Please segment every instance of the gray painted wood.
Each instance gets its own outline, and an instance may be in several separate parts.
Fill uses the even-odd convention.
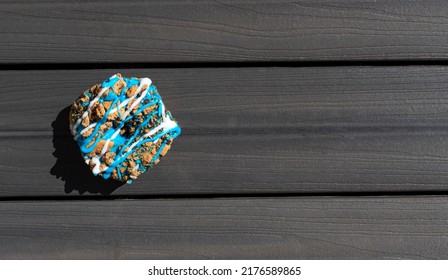
[[[192,68],[168,69],[57,70],[39,71],[1,71],[0,90],[0,133],[7,134],[14,132],[28,133],[32,131],[43,133],[52,132],[51,124],[62,110],[69,105],[85,90],[119,71],[125,76],[150,77],[158,88],[167,106],[187,134],[202,134],[256,133],[281,131],[291,133],[329,133],[338,134],[351,133],[357,130],[384,131],[402,130],[415,131],[427,130],[436,131],[444,130],[448,121],[448,97],[445,92],[448,87],[448,67],[434,66],[411,66],[405,67],[353,67],[213,68],[196,69]]]
[[[400,131],[387,133],[365,132],[335,135],[316,134],[304,134],[300,135],[285,133],[218,135],[185,135],[178,139],[169,154],[153,169],[141,176],[131,185],[124,185],[116,190],[117,185],[93,176],[82,160],[76,145],[70,137],[52,139],[52,136],[1,138],[0,196],[48,196],[83,193],[87,194],[96,193],[119,195],[131,194],[135,195],[150,194],[167,195],[190,194],[237,194],[335,192],[414,191],[446,191],[448,187],[448,133],[411,133]]]
[[[444,0],[421,1],[370,0],[366,1],[280,1],[276,0],[262,1],[182,1],[178,0],[138,1],[87,1],[13,1],[1,0],[0,5],[0,23],[2,27],[0,39],[0,63],[14,63],[121,62],[208,62],[235,61],[296,61],[361,60],[419,60],[446,59],[448,55],[448,17],[448,4]]]
[[[6,202],[0,204],[0,258],[5,259],[183,259],[322,259],[420,259],[447,258],[448,233],[448,201],[446,197],[427,197],[336,197],[224,199],[79,201],[45,202]]]
[[[15,1],[0,0],[0,65],[2,69],[21,69],[25,71],[0,71],[0,259],[158,259],[189,258],[222,259],[230,258],[359,259],[420,259],[447,258],[447,196],[414,196],[423,193],[447,190],[447,67],[422,67],[176,68],[184,61],[195,67],[204,62],[217,62],[208,66],[222,66],[221,62],[244,62],[234,66],[250,66],[246,62],[263,62],[259,66],[277,62],[314,62],[337,61],[347,66],[354,61],[441,61],[447,58],[447,4],[443,1],[295,1],[149,1],[133,2]],[[84,89],[119,70],[81,70],[117,66],[129,67],[162,64],[166,69],[120,69],[124,75],[149,76],[156,82],[165,102],[182,125],[184,131],[165,160],[129,187],[91,176],[67,130],[68,106]],[[137,200],[96,200],[74,197],[80,194],[136,195]],[[79,70],[48,70],[53,62],[61,65],[53,67]],[[394,194],[386,197],[372,196],[376,191]],[[326,196],[294,196],[303,192]],[[408,196],[396,196],[396,191],[408,192]],[[211,198],[231,195],[242,198]],[[365,196],[353,196],[353,191]]]
[[[123,75],[142,75],[151,77],[158,87],[168,107],[181,124],[183,132],[167,156],[155,168],[139,178],[132,186],[122,186],[91,176],[68,132],[67,107],[84,89],[114,72],[109,70],[45,71],[3,71],[0,89],[0,147],[0,197],[8,197],[95,194],[132,195],[227,194],[367,192],[382,191],[447,191],[448,165],[447,94],[448,80],[446,67],[420,67],[344,67],[334,68],[158,69],[124,70]]]

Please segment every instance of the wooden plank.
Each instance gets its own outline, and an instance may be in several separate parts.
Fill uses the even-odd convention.
[[[0,23],[2,27],[0,39],[0,63],[73,63],[120,62],[159,63],[172,62],[274,61],[405,60],[439,60],[448,58],[448,17],[448,5],[444,0],[416,1],[375,0],[361,1],[342,0],[337,2],[328,0],[310,1],[301,0],[292,2],[281,0],[255,1],[251,0],[195,1],[166,0],[133,2],[119,1],[67,1],[13,1],[1,0],[0,5]]]
[[[187,134],[207,134],[236,132],[243,133],[253,133],[279,130],[302,133],[319,131],[344,133],[359,129],[393,130],[398,128],[411,130],[422,129],[443,129],[448,121],[446,88],[448,88],[448,67],[436,66],[402,67],[334,67],[274,68],[212,68],[198,69],[192,68],[158,69],[64,70],[34,71],[1,71],[0,90],[0,132],[52,132],[51,124],[64,109],[69,106],[84,90],[119,71],[125,76],[150,77],[158,88],[165,102]]]
[[[235,194],[339,192],[446,191],[448,176],[448,132],[438,134],[394,132],[392,134],[367,132],[344,135],[301,135],[289,134],[211,135],[205,136],[185,135],[177,141],[170,153],[152,170],[143,175],[131,185],[124,185],[116,190],[118,185],[93,176],[80,157],[76,144],[69,138],[56,138],[52,141],[50,136],[1,138],[0,193],[1,197],[22,196],[49,196],[71,194],[71,195],[100,193],[105,194],[124,195]]]
[[[448,87],[447,67],[371,67],[303,68],[205,69],[142,69],[141,74],[152,77],[164,98],[165,102],[183,127],[183,133],[170,152],[155,169],[140,177],[134,185],[121,187],[90,175],[79,155],[76,145],[70,138],[67,125],[67,106],[85,88],[106,76],[111,71],[5,71],[1,73],[4,78],[0,83],[0,147],[0,197],[49,196],[82,193],[86,194],[97,193],[120,195],[239,194],[282,193],[405,191],[446,191],[448,155],[447,118],[447,97],[444,90]],[[134,75],[138,70],[129,70],[125,75]]]
[[[97,201],[4,202],[0,204],[0,245],[2,259],[226,259],[421,259],[447,258],[448,230],[448,199],[444,197],[353,197],[233,199],[129,200]]]

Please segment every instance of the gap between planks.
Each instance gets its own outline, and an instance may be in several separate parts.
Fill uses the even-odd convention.
[[[116,195],[110,196],[106,195],[100,196],[69,196],[65,195],[43,196],[18,196],[0,197],[0,203],[5,202],[33,202],[82,201],[133,201],[146,200],[150,201],[167,200],[203,200],[226,199],[266,199],[289,198],[296,199],[319,198],[335,198],[339,199],[368,198],[385,198],[392,197],[397,198],[426,197],[448,197],[448,191],[374,191],[372,192],[338,192],[286,193],[236,193],[196,194],[166,194],[144,195]]]
[[[145,63],[133,62],[103,62],[91,63],[87,62],[59,63],[0,63],[0,71],[9,71],[13,70],[24,71],[69,70],[91,70],[114,69],[184,69],[189,68],[193,69],[208,68],[269,68],[274,67],[278,68],[287,67],[301,68],[314,67],[348,67],[367,66],[378,67],[421,66],[448,66],[448,59],[408,59],[404,60],[388,59],[377,59],[375,60],[344,60],[322,61],[317,60],[313,61],[257,61],[237,62],[227,61],[215,62],[211,61],[197,62],[149,62]]]

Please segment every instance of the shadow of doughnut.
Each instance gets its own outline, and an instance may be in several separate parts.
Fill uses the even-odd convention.
[[[56,162],[50,171],[50,173],[65,182],[65,193],[70,193],[76,190],[80,194],[87,193],[109,195],[125,183],[110,179],[106,180],[99,176],[94,176],[91,171],[82,158],[81,153],[78,146],[70,132],[68,115],[69,117],[70,107],[69,106],[60,111],[52,125],[53,131],[53,146],[55,150],[53,154],[56,159]]]

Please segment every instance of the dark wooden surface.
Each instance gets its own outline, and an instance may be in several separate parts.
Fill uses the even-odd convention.
[[[23,1],[1,0],[0,5],[0,22],[2,27],[0,39],[0,60],[8,63],[63,62],[140,62],[175,62],[272,61],[387,60],[425,59],[436,60],[448,58],[448,7],[443,0],[410,1],[396,0],[373,0],[361,1],[341,0],[293,1],[275,0],[255,1],[251,0],[197,1],[167,0],[145,1],[81,1]]]
[[[100,2],[58,1],[0,1],[0,182],[0,259],[95,258],[209,258],[414,259],[448,258],[448,71],[447,4],[443,1],[121,1]],[[68,105],[86,89],[117,72],[130,76],[149,76],[157,86],[167,106],[182,126],[183,132],[161,163],[129,186],[91,176],[68,132]]]
[[[249,259],[276,259],[283,258],[332,259],[336,258],[347,259],[430,259],[447,257],[448,201],[446,197],[412,197],[401,196],[397,197],[358,198],[350,197],[293,198],[182,199],[110,201],[32,202],[5,202],[1,204],[0,243],[3,258],[44,258],[66,258],[173,259],[179,258],[208,259],[244,258]]]

